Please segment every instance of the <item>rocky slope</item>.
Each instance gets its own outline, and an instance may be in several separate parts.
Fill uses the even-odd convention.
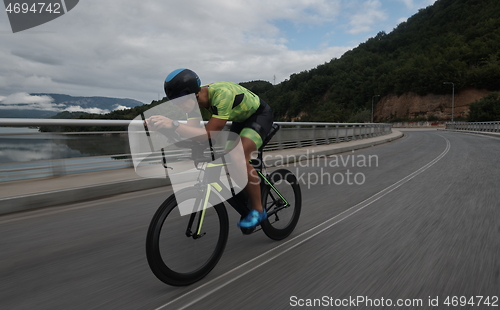
[[[420,96],[414,93],[409,93],[399,96],[391,95],[381,98],[375,107],[374,116],[375,121],[388,121],[396,118],[401,119],[411,119],[419,117],[435,117],[439,119],[451,119],[452,109],[452,95],[450,90],[450,94],[446,95],[441,95],[429,94],[424,96]],[[454,94],[454,118],[461,117],[466,118],[469,111],[469,104],[488,95],[491,91],[468,88]]]

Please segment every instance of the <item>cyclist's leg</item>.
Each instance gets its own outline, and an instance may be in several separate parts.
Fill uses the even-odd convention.
[[[252,153],[257,150],[256,143],[250,139],[246,137],[241,137],[242,144],[244,150],[247,174],[248,178],[248,182],[244,190],[247,194],[249,196],[252,207],[252,209],[256,210],[260,213],[263,211],[261,199],[260,186],[260,179],[257,173],[254,168],[250,163]]]
[[[254,167],[250,164],[251,154],[257,150],[257,144],[249,138],[242,136],[241,140],[244,150],[246,165],[248,182],[244,189],[250,200],[252,208],[249,212],[246,217],[241,220],[238,224],[239,228],[249,229],[253,229],[259,224],[267,218],[267,214],[262,205],[260,179]]]
[[[244,151],[247,171],[248,181],[245,191],[248,195],[252,206],[252,210],[248,216],[239,223],[239,227],[250,227],[255,226],[267,217],[264,209],[263,211],[261,196],[260,178],[254,168],[250,163],[251,155],[260,148],[264,139],[267,135],[272,127],[273,119],[272,112],[268,105],[262,102],[262,109],[260,109],[245,122],[241,131],[239,134],[240,135]]]

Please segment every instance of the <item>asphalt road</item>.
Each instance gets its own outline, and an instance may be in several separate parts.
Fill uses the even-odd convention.
[[[228,210],[232,224],[226,250],[219,264],[205,279],[189,287],[170,287],[157,280],[149,269],[145,255],[145,238],[150,219],[161,202],[172,193],[167,189],[156,189],[110,197],[104,199],[0,217],[0,309],[274,309],[312,308],[369,309],[496,309],[500,303],[500,166],[500,140],[489,137],[440,131],[405,131],[405,137],[390,143],[326,159],[304,162],[288,167],[302,179],[303,209],[298,226],[289,238],[280,242],[270,240],[261,232],[244,237],[235,226],[239,216],[232,210]]]

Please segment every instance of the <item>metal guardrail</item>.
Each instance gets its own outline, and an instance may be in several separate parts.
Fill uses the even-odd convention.
[[[392,132],[392,125],[380,123],[331,123],[309,122],[277,122],[282,128],[266,146],[264,150],[273,150],[312,146],[362,139],[388,134]],[[55,155],[49,160],[30,161],[11,164],[0,164],[0,181],[18,180],[85,172],[123,168],[132,166],[131,155],[126,153],[109,155],[69,158],[59,158]],[[119,120],[86,120],[32,119],[0,119],[0,126],[19,127],[56,126],[128,126],[131,121]],[[65,139],[88,139],[88,137],[106,136],[111,139],[116,136],[123,139],[128,133],[124,132],[43,133],[37,132],[33,133],[24,133],[15,135],[44,135],[44,139],[61,141]],[[180,158],[189,156],[188,151],[180,149],[167,151],[166,156],[172,158]],[[13,134],[0,134],[0,137],[14,135]]]
[[[459,130],[475,131],[484,132],[500,132],[500,121],[494,121],[492,122],[452,122],[446,123],[445,129]]]

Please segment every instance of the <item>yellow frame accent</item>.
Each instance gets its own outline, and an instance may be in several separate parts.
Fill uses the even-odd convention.
[[[199,236],[201,233],[201,229],[206,211],[206,210],[210,195],[210,188],[211,184],[208,184],[207,187],[206,194],[203,206],[202,214],[201,215],[200,222],[197,233]]]

